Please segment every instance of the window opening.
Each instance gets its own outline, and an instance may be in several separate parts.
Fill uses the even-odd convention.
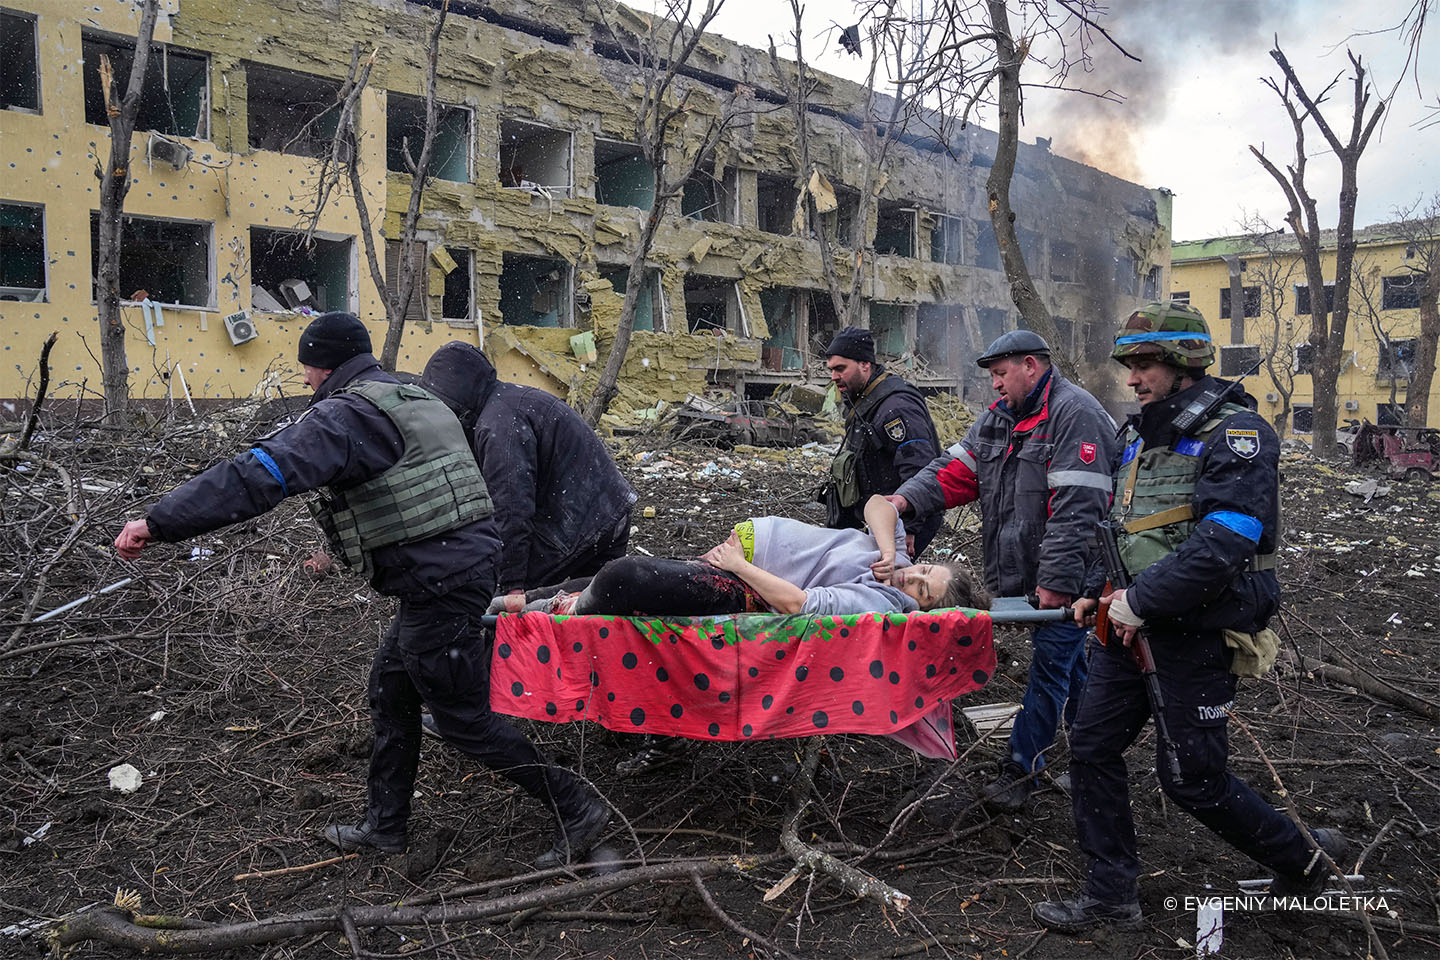
[[[792,178],[765,174],[757,174],[757,226],[760,231],[781,235],[792,235],[798,194]]]
[[[567,327],[571,325],[571,305],[570,266],[567,262],[553,258],[504,253],[500,281],[500,310],[505,324],[547,327]]]
[[[761,347],[761,366],[772,371],[800,371],[804,365],[804,356],[799,347],[800,309],[802,301],[800,291],[790,287],[769,287],[761,290],[759,296],[761,306],[770,334]]]
[[[44,230],[44,208],[36,205],[0,202],[0,301],[45,302],[47,298],[45,241]]]
[[[688,330],[691,334],[717,330],[745,332],[735,282],[726,278],[694,274],[688,274],[684,282],[684,292]]]
[[[932,262],[954,265],[963,264],[963,244],[964,222],[961,218],[944,215],[937,215],[931,232],[930,257]]]
[[[1061,240],[1052,240],[1050,250],[1051,254],[1050,267],[1050,279],[1056,282],[1075,283],[1078,278],[1079,260],[1078,251],[1074,243]]]
[[[1295,302],[1295,316],[1309,316],[1311,311],[1310,291],[1308,285],[1296,284],[1294,288]],[[1324,284],[1325,298],[1325,309],[1328,313],[1334,311],[1334,296],[1335,288],[1333,283]]]
[[[442,298],[442,317],[446,320],[470,321],[474,319],[473,277],[472,254],[470,250],[446,247],[446,252],[454,262],[454,268],[444,275],[444,286]]]
[[[596,139],[595,145],[596,198],[599,203],[615,206],[629,206],[648,211],[654,202],[654,171],[636,144]]]
[[[1261,299],[1259,286],[1244,286],[1242,290],[1245,317],[1260,317],[1260,309]],[[1228,286],[1220,289],[1220,319],[1231,319],[1230,290]]]
[[[40,89],[35,17],[0,10],[0,108],[33,112],[40,112]]]
[[[203,55],[181,51],[162,44],[153,44],[148,58],[134,130],[153,131],[170,136],[204,138],[208,136],[209,103],[208,90],[208,59]],[[135,53],[135,40],[82,31],[83,80],[85,119],[89,124],[108,125],[109,121],[100,70],[102,55],[109,58],[115,78],[113,94],[117,102],[125,96]]]
[[[437,124],[431,152],[430,176],[454,182],[467,182],[470,178],[470,129],[471,111],[465,108],[437,103]],[[424,143],[426,104],[423,98],[390,92],[387,97],[387,124],[386,128],[387,166],[388,171],[409,174],[406,161],[407,140],[409,156],[417,162]]]
[[[503,187],[532,189],[538,187],[554,195],[567,196],[571,194],[573,181],[572,173],[573,135],[569,132],[519,120],[501,118],[500,123],[499,160],[499,179]]]
[[[320,312],[351,309],[353,246],[352,237],[328,238],[316,236],[308,246],[302,232],[251,226],[250,231],[252,262],[252,304],[255,310],[273,312],[301,308]],[[423,312],[424,278],[423,272],[415,293]],[[392,269],[386,276],[396,276]]]
[[[1308,404],[1295,404],[1292,413],[1292,432],[1299,434],[1309,434],[1313,432],[1313,407]]]
[[[247,65],[248,145],[253,150],[264,150],[317,158],[328,155],[338,124],[338,106],[336,99],[340,86],[337,81],[302,73],[252,63]]]
[[[933,374],[941,376],[953,376],[960,364],[959,349],[965,328],[963,306],[956,304],[922,304],[918,307],[916,329],[916,353]]]
[[[874,247],[876,254],[906,257],[913,257],[915,252],[916,212],[914,208],[895,203],[881,202],[877,209],[877,227]]]
[[[1376,374],[1377,378],[1388,378],[1408,379],[1413,372],[1417,340],[1413,339],[1390,339],[1379,344],[1378,362]]]
[[[1382,309],[1413,309],[1419,307],[1421,291],[1426,279],[1426,273],[1412,273],[1400,276],[1384,277],[1382,281]]]
[[[199,307],[212,306],[210,248],[212,229],[211,223],[131,216],[127,215],[123,217],[119,273],[119,289],[122,299],[133,301],[148,298],[157,303]],[[90,217],[91,263],[92,276],[98,275],[99,213],[92,210]]]
[[[983,269],[998,270],[1002,269],[1002,262],[999,247],[994,232],[993,225],[987,220],[976,220],[976,266]]]
[[[663,332],[666,328],[664,320],[664,304],[660,292],[658,271],[647,271],[645,280],[640,289],[635,306],[633,329],[637,331],[656,331]],[[629,268],[624,266],[610,267],[601,266],[598,272],[601,278],[609,281],[615,293],[623,298],[626,291],[629,275]]]
[[[1221,377],[1240,378],[1251,376],[1257,373],[1261,362],[1260,349],[1258,345],[1241,344],[1220,347]]]

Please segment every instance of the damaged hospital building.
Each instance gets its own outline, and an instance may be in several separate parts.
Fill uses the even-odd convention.
[[[379,52],[357,116],[359,164],[381,262],[393,282],[410,183],[403,151],[423,130],[427,37],[437,15],[433,6],[387,0],[162,0],[129,166],[120,280],[132,395],[153,400],[179,394],[176,379],[195,397],[245,396],[290,375],[305,310],[352,309],[383,339],[384,307],[373,285],[354,200],[338,195],[324,207],[311,245],[297,242],[306,211],[315,207],[317,173],[354,43]],[[707,34],[683,70],[692,114],[713,116],[732,93],[752,107],[672,205],[654,240],[616,406],[635,409],[717,388],[757,396],[780,384],[822,376],[820,352],[839,322],[825,283],[817,232],[827,230],[847,271],[862,253],[861,315],[888,361],[919,385],[990,398],[972,358],[1017,319],[989,218],[985,188],[997,137],[972,125],[943,143],[909,131],[891,149],[864,223],[856,214],[866,160],[863,87],[820,73],[810,100],[810,154],[837,208],[807,223],[794,119],[768,53]],[[603,362],[619,322],[622,290],[653,192],[650,168],[634,143],[641,78],[630,57],[646,17],[619,7],[604,21],[577,3],[453,0],[440,42],[436,155],[419,222],[423,261],[397,366],[417,371],[436,347],[453,338],[482,344],[504,376],[578,400],[594,385],[598,365],[571,338],[590,331]],[[130,0],[6,0],[0,11],[0,313],[5,329],[0,399],[27,395],[45,336],[61,333],[51,361],[53,397],[98,396],[101,377],[94,285],[100,188],[96,173],[110,151],[100,64],[107,57],[122,88],[135,50],[139,16]],[[1012,190],[1018,236],[1033,278],[1073,353],[1101,355],[1120,312],[1170,287],[1170,197],[1051,153],[1046,141],[1021,145]]]

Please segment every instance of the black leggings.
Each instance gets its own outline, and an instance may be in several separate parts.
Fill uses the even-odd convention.
[[[763,602],[739,577],[701,560],[628,556],[608,561],[593,577],[573,579],[558,585],[527,591],[526,602],[552,597],[558,592],[581,593],[574,610],[575,614],[643,614],[661,616],[706,616],[766,609]]]

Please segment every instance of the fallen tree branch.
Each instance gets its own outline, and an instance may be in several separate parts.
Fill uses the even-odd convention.
[[[307,864],[269,870],[237,874],[231,879],[238,881],[268,878],[306,872],[347,861],[358,857],[359,853],[352,853]]]
[[[485,919],[544,906],[601,896],[639,883],[686,879],[730,873],[743,874],[753,867],[751,861],[736,859],[657,864],[473,903],[446,903],[429,907],[350,905],[199,929],[160,929],[140,922],[143,918],[111,905],[64,918],[46,933],[53,948],[60,951],[75,944],[95,940],[153,954],[203,954],[316,934],[343,932],[347,921],[357,929],[385,926],[416,927]]]
[[[761,946],[773,953],[794,960],[799,960],[794,955],[779,946],[766,937],[746,927],[733,919],[714,899],[698,873],[692,871],[691,876],[692,885],[705,906],[726,926],[751,942]]]
[[[765,899],[772,899],[780,894],[805,872],[822,872],[837,880],[855,896],[876,901],[882,908],[894,907],[898,913],[903,913],[911,900],[910,896],[860,869],[844,862],[801,841],[798,835],[799,823],[814,790],[813,775],[818,766],[823,737],[812,737],[807,742],[804,758],[798,769],[792,789],[792,805],[781,831],[781,845],[797,863],[790,873],[766,893]]]
[[[1345,684],[1354,687],[1367,695],[1410,711],[1433,721],[1440,722],[1440,705],[1380,679],[1358,668],[1352,668],[1308,658],[1302,658],[1302,667],[1318,678]]]
[[[43,343],[39,360],[39,380],[35,399],[32,404],[26,424],[16,446],[16,450],[22,452],[27,449],[34,430],[37,425],[40,411],[47,394],[50,376],[49,355],[57,339],[57,333],[52,332]]]

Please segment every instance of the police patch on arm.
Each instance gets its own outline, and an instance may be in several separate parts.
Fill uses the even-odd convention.
[[[1255,429],[1247,429],[1227,428],[1225,432],[1226,442],[1229,448],[1238,456],[1244,459],[1252,459],[1259,452],[1259,431]]]
[[[884,426],[885,433],[894,441],[898,443],[904,441],[907,435],[905,423],[903,419],[898,417],[885,423]]]

